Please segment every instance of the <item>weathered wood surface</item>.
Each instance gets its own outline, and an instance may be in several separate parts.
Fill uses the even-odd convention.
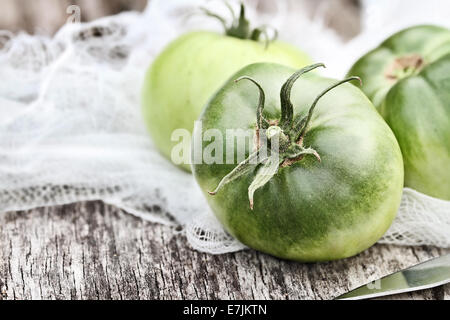
[[[22,212],[13,212],[0,215],[0,298],[7,299],[322,299],[332,298],[352,288],[387,274],[450,251],[428,247],[402,247],[377,245],[356,257],[337,262],[318,264],[306,264],[284,261],[250,250],[217,256],[196,252],[188,246],[184,237],[175,228],[145,222],[111,206],[98,202],[89,202],[50,208],[44,208]],[[438,288],[392,297],[406,299],[450,299],[450,285]]]

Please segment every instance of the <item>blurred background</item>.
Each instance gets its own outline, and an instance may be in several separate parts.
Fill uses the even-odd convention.
[[[80,18],[82,22],[96,19],[103,16],[107,16],[130,10],[143,11],[151,0],[32,0],[0,0],[0,28],[14,32],[25,31],[32,34],[38,34],[53,35],[74,13],[74,6],[78,6],[80,10]],[[296,0],[296,7],[307,12],[312,19],[318,14],[324,21],[325,25],[335,30],[342,39],[347,40],[358,34],[360,27],[360,5],[359,0]],[[265,11],[269,9],[273,0],[247,0],[243,2],[257,2],[258,9]],[[179,0],[166,0],[170,1],[181,1]]]

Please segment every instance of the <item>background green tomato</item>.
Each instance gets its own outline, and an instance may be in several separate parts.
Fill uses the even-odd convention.
[[[172,148],[179,142],[171,140],[171,135],[175,129],[183,128],[192,131],[194,124],[208,100],[217,89],[234,73],[246,65],[257,62],[274,62],[297,68],[302,67],[310,62],[309,58],[293,46],[280,42],[271,42],[266,49],[265,44],[257,41],[240,39],[209,32],[192,32],[184,35],[172,42],[159,56],[148,71],[143,88],[143,112],[150,132],[156,145],[163,155],[171,159]],[[187,170],[191,170],[188,164],[181,166]]]
[[[250,247],[283,258],[305,261],[320,261],[337,259],[352,256],[374,244],[386,231],[395,217],[401,198],[403,183],[403,164],[400,150],[394,135],[365,95],[353,85],[345,84],[327,94],[317,105],[308,131],[303,140],[304,146],[313,148],[320,154],[321,162],[312,156],[307,156],[289,166],[279,168],[278,173],[265,185],[254,193],[254,209],[250,210],[247,190],[255,175],[253,171],[229,183],[214,196],[208,194],[237,164],[193,164],[193,173],[214,213],[229,233]],[[201,116],[203,132],[216,128],[226,137],[226,129],[254,129],[256,121],[256,108],[258,101],[258,90],[252,83],[228,81],[209,102]],[[266,94],[265,117],[272,121],[280,118],[280,89],[285,81],[294,73],[294,69],[275,64],[254,64],[244,68],[232,77],[249,76],[260,83]],[[325,88],[332,84],[333,80],[311,75],[304,75],[294,84],[291,96],[295,114],[305,115],[314,98]],[[203,142],[203,150],[210,142]],[[228,155],[224,151],[224,160]],[[223,149],[226,150],[225,138]]]
[[[434,26],[417,26],[402,31],[392,36],[375,49],[364,56],[350,69],[349,74],[361,76],[364,84],[363,90],[373,102],[392,129],[400,145],[403,155],[405,167],[405,186],[410,187],[426,194],[443,199],[450,200],[450,30]]]

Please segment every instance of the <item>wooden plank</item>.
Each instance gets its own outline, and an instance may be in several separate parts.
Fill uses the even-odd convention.
[[[185,237],[174,228],[142,221],[114,207],[98,202],[89,202],[50,208],[42,208],[25,212],[13,212],[0,215],[0,297],[4,299],[329,299],[359,285],[425,260],[450,252],[446,250],[429,247],[404,247],[377,245],[353,258],[329,263],[305,264],[281,260],[250,250],[229,254],[215,256],[194,251],[188,246]],[[450,285],[445,287],[392,297],[406,299],[450,299]]]

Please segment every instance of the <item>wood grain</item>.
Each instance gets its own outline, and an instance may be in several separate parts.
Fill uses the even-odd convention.
[[[395,271],[446,253],[450,251],[428,247],[402,247],[377,245],[356,257],[331,263],[305,264],[280,260],[252,250],[216,256],[193,251],[188,245],[182,233],[171,227],[149,223],[134,217],[114,207],[98,202],[88,202],[49,208],[43,208],[22,212],[13,212],[0,215],[0,290],[2,299],[330,299],[350,289]],[[395,299],[450,299],[450,285],[439,288],[391,297]]]

